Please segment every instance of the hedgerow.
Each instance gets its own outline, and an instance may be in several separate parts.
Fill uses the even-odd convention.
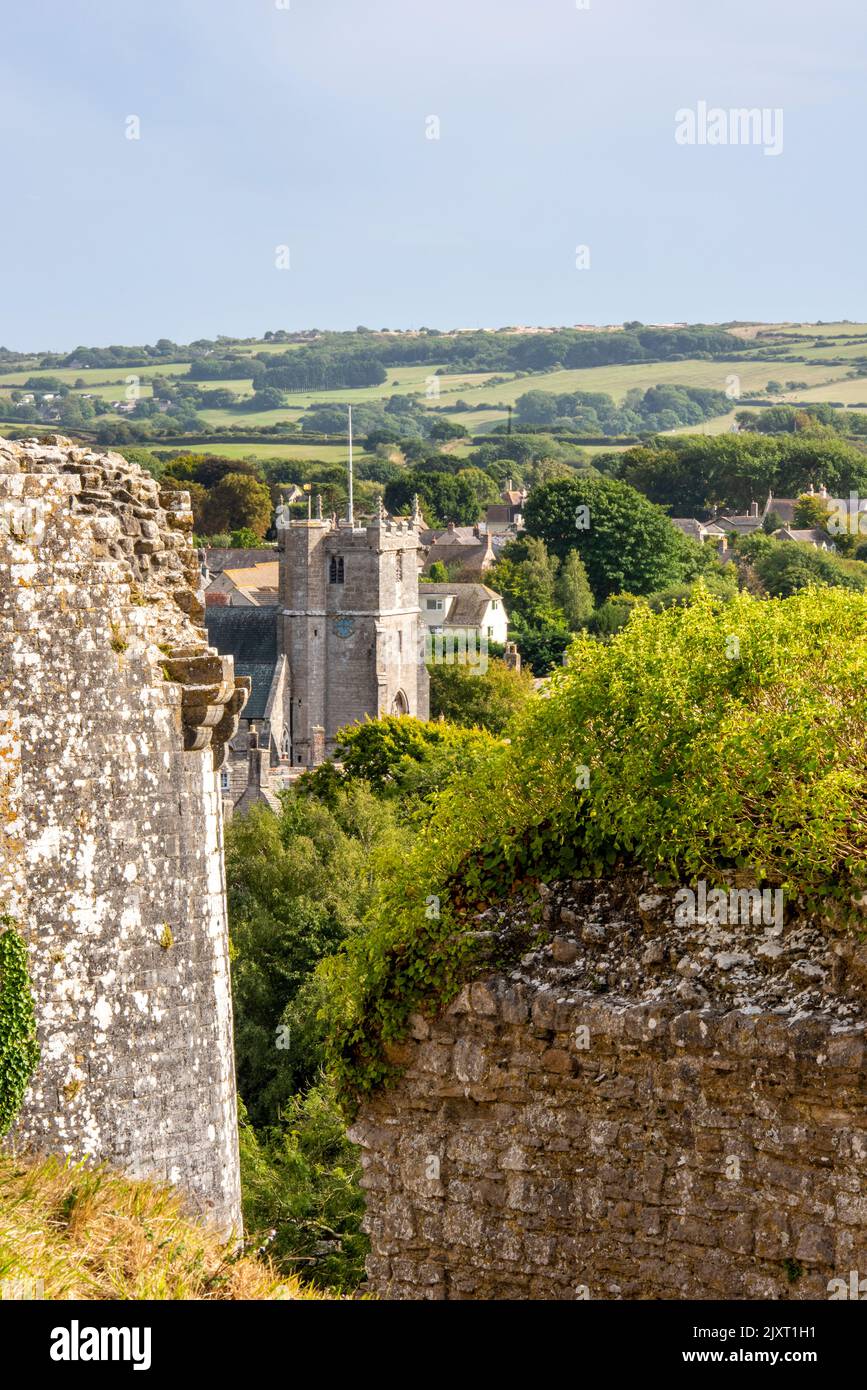
[[[723,871],[748,870],[758,884],[773,884],[805,904],[845,920],[867,887],[867,601],[859,594],[831,588],[801,591],[790,598],[760,601],[744,593],[725,603],[701,591],[692,605],[655,612],[637,605],[626,627],[604,645],[581,633],[571,648],[569,664],[551,678],[550,697],[532,701],[511,730],[511,743],[494,745],[467,773],[458,772],[438,794],[434,811],[410,853],[378,863],[379,890],[365,930],[351,937],[340,954],[319,966],[326,983],[325,1019],[332,1065],[345,1096],[359,1097],[390,1074],[387,1045],[404,1035],[408,1013],[429,1002],[445,1003],[479,962],[477,941],[465,928],[476,907],[542,879],[602,875],[621,864],[644,869],[664,881],[719,881]]]

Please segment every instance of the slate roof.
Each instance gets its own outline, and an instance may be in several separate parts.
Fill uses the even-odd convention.
[[[820,528],[806,528],[800,529],[788,527],[780,527],[773,534],[775,538],[785,540],[810,543],[818,547],[828,548],[831,544],[829,535]]]
[[[259,720],[264,718],[268,698],[278,663],[277,622],[279,604],[256,607],[236,607],[216,605],[206,608],[205,619],[209,642],[222,654],[230,655],[234,658],[235,674],[250,677],[252,681],[252,691],[242,714],[242,719]]]
[[[423,607],[426,597],[455,597],[449,612],[444,616],[443,627],[469,627],[478,626],[482,621],[492,600],[500,601],[502,596],[485,585],[477,583],[458,584],[438,583],[425,583],[419,586],[419,600]]]
[[[671,517],[672,524],[680,530],[685,535],[698,541],[702,541],[707,535],[720,536],[725,534],[721,526],[714,522],[701,522],[694,518],[681,518]]]
[[[205,553],[205,561],[211,575],[215,575],[225,570],[246,569],[267,562],[277,562],[279,557],[276,548],[263,546],[255,548],[206,548]]]

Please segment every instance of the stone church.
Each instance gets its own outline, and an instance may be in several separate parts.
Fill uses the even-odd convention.
[[[315,512],[304,519],[291,518],[287,507],[278,508],[279,602],[255,607],[208,606],[206,619],[209,641],[221,652],[234,657],[236,673],[251,679],[251,696],[221,776],[224,799],[241,811],[257,800],[272,801],[274,791],[301,769],[314,767],[336,752],[338,730],[368,717],[409,714],[426,719],[430,710],[419,602],[420,530],[423,523],[417,508],[409,519],[392,518],[381,510],[375,518],[356,522],[350,505],[345,519],[323,518],[318,498]]]

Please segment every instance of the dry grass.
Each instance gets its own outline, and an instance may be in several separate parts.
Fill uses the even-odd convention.
[[[211,1229],[186,1215],[177,1192],[153,1182],[129,1180],[107,1170],[56,1158],[25,1159],[0,1154],[0,1287],[6,1280],[42,1280],[45,1299],[161,1299],[232,1300],[320,1299],[326,1296],[290,1276],[281,1277],[268,1262],[252,1254],[234,1254]]]

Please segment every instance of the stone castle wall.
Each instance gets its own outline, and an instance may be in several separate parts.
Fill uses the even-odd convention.
[[[405,1070],[396,1082],[364,1105],[350,1134],[362,1145],[371,1285],[382,1297],[406,1299],[828,1299],[831,1279],[867,1278],[867,1080],[865,1069],[867,950],[855,936],[834,936],[800,916],[767,925],[674,924],[671,892],[575,882],[548,894],[538,936],[515,968],[477,980],[435,1018],[412,1017],[410,1037],[390,1054]],[[485,913],[476,925],[495,937],[515,926],[513,908]]]
[[[134,1176],[157,1176],[178,1184],[221,1228],[240,1227],[239,1178],[220,800],[215,773],[247,692],[204,639],[197,558],[188,538],[192,520],[184,494],[161,494],[154,479],[119,456],[96,454],[67,442],[14,444],[0,439],[0,911],[15,919],[28,944],[42,1058],[9,1142],[17,1147],[102,1159]]]

